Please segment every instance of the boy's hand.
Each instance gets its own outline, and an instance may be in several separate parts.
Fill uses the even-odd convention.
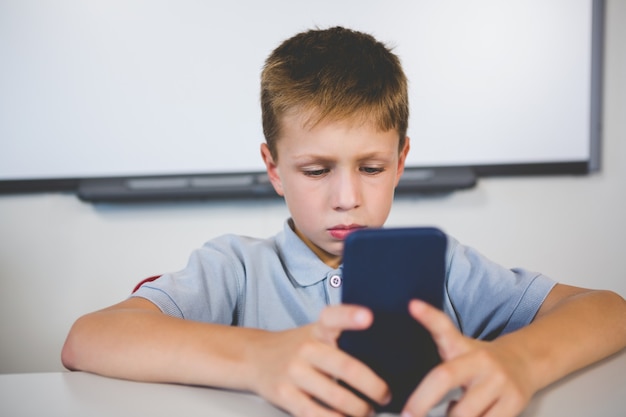
[[[498,346],[497,342],[482,342],[463,336],[444,313],[423,302],[415,300],[409,304],[409,310],[413,317],[429,330],[437,345],[443,362],[432,370],[422,381],[405,406],[403,417],[423,417],[450,391],[459,387],[463,389],[463,395],[457,402],[450,404],[449,416],[512,417],[518,415],[528,403],[533,393],[527,380],[524,363],[511,352]]]
[[[250,344],[252,359],[256,370],[252,389],[273,403],[296,416],[335,416],[339,415],[364,416],[371,413],[371,407],[363,400],[336,382],[342,380],[376,401],[383,403],[388,401],[389,393],[385,382],[365,365],[337,348],[336,341],[342,331],[365,329],[371,325],[373,318],[369,310],[357,306],[340,305],[328,307],[323,311],[318,322],[293,330],[265,333],[257,343]],[[331,409],[319,403],[328,404]]]

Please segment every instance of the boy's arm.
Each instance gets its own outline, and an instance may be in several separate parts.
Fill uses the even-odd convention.
[[[254,391],[294,415],[336,416],[338,414],[319,404],[316,398],[347,415],[366,415],[371,409],[369,405],[336,382],[335,378],[344,380],[383,403],[388,395],[386,384],[368,368],[335,347],[335,341],[341,331],[347,329],[361,329],[371,325],[372,317],[368,310],[351,306],[336,306],[325,309],[317,323],[287,331],[274,332],[190,321],[167,316],[148,300],[136,297],[100,311],[86,315],[77,320],[69,334],[62,351],[62,362],[70,370],[82,370],[113,377],[145,381],[193,384]]]
[[[626,346],[626,301],[617,294],[607,291],[594,291],[557,284],[547,297],[532,323],[519,330],[503,336],[491,342],[482,342],[467,338],[459,333],[447,316],[422,302],[413,301],[409,309],[413,316],[429,329],[437,344],[444,362],[433,370],[423,381],[408,401],[403,416],[423,417],[451,389],[462,387],[464,391],[463,397],[453,406],[458,415],[471,416],[517,416],[536,392],[570,373],[621,350]]]

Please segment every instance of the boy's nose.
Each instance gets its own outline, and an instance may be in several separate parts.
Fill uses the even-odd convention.
[[[336,210],[349,210],[360,206],[361,202],[361,189],[358,174],[350,173],[338,173],[332,190],[333,208]]]

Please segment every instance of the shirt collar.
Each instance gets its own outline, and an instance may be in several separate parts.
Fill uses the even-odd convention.
[[[284,224],[282,233],[277,236],[277,243],[279,252],[283,263],[294,281],[299,285],[304,287],[313,285],[327,278],[329,274],[340,273],[340,269],[333,269],[320,260],[318,256],[301,240],[293,230],[291,226],[292,219],[288,219]]]

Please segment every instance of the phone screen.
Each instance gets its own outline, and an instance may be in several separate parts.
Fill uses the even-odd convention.
[[[392,394],[392,402],[385,407],[375,406],[376,411],[399,412],[422,378],[441,361],[435,343],[426,329],[409,315],[408,306],[410,299],[421,299],[442,310],[445,275],[445,256],[447,241],[445,234],[437,228],[423,227],[419,228],[388,228],[360,230],[349,235],[344,242],[342,302],[367,306],[374,313],[374,323],[367,330],[343,332],[338,341],[339,347],[366,364],[387,382]]]

